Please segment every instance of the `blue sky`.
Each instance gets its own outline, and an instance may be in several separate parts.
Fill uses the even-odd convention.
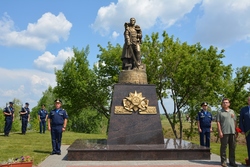
[[[117,43],[123,45],[123,28],[124,22],[128,22],[131,17],[135,17],[138,25],[142,28],[143,36],[152,34],[152,32],[158,32],[161,34],[165,29],[168,34],[180,39],[181,42],[186,42],[193,44],[200,42],[203,47],[208,47],[212,45],[225,50],[225,57],[223,60],[225,65],[232,64],[234,69],[238,67],[249,66],[250,58],[250,0],[244,0],[174,0],[96,0],[87,1],[79,0],[45,0],[41,1],[31,0],[20,1],[16,0],[1,0],[0,3],[0,75],[1,80],[0,85],[0,107],[4,107],[6,103],[16,98],[24,102],[30,102],[30,108],[36,106],[43,93],[50,86],[56,86],[54,68],[61,69],[64,61],[73,55],[72,47],[76,47],[80,49],[90,46],[90,53],[88,57],[91,68],[97,61],[97,54],[99,54],[98,44],[106,48],[108,41],[115,45]]]

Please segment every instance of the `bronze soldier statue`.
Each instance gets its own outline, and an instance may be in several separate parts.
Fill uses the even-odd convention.
[[[140,46],[142,37],[142,33],[141,29],[139,25],[135,25],[136,21],[135,18],[130,18],[130,22],[124,24],[125,28],[124,34],[125,42],[123,49],[122,57],[121,58],[123,63],[122,68],[124,70],[130,70],[136,68],[140,68],[138,67],[142,64],[141,63]]]

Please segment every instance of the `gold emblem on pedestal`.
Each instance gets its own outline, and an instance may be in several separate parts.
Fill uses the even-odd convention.
[[[137,93],[137,91],[134,92],[136,93],[129,93],[129,97],[124,98],[123,101],[123,106],[115,106],[115,114],[132,114],[132,112],[138,112],[140,114],[157,114],[156,107],[152,106],[148,106],[149,102],[146,98],[142,96],[142,93]]]

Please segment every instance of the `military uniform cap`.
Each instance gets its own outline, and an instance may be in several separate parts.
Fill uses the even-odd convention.
[[[53,102],[57,103],[61,103],[63,102],[59,99],[57,99]]]
[[[13,102],[9,102],[9,104],[13,104]]]
[[[29,105],[29,103],[27,102],[24,104]]]
[[[203,105],[207,106],[209,104],[206,102],[202,102],[201,105],[202,107]]]

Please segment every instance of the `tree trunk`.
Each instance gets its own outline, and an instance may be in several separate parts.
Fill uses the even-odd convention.
[[[182,115],[179,109],[178,108],[177,114],[178,112],[178,117],[180,124],[180,139],[184,138],[183,137],[183,132],[182,134],[183,128],[183,127],[181,115]]]
[[[172,119],[168,116],[170,115],[168,114],[166,109],[163,103],[163,101],[161,97],[160,99],[161,105],[163,109],[167,119],[168,120],[170,124],[175,137],[176,138],[178,138],[177,135],[175,127],[175,114],[173,114],[174,116],[173,117],[173,121],[170,120]]]

